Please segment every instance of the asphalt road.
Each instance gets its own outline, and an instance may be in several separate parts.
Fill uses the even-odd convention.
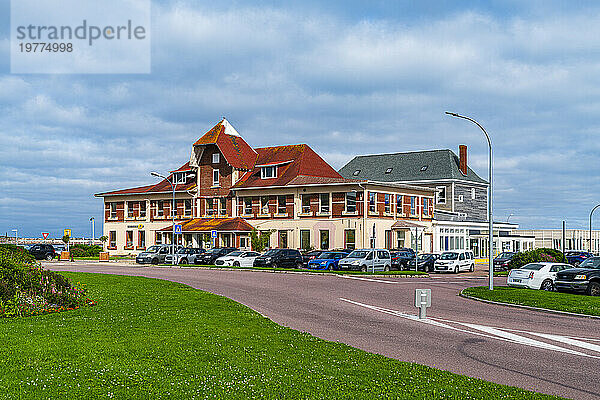
[[[279,324],[329,340],[341,342],[371,352],[402,360],[426,365],[460,374],[535,391],[576,399],[600,399],[600,320],[545,313],[482,303],[459,297],[458,292],[465,287],[485,285],[487,281],[480,273],[455,275],[436,275],[431,278],[357,277],[324,276],[307,274],[127,266],[115,264],[53,262],[45,264],[49,269],[144,276],[180,282],[202,290],[225,296],[248,306]],[[415,288],[430,288],[432,292],[432,305],[425,320],[418,320],[414,300]],[[496,284],[503,284],[506,278],[496,278]]]

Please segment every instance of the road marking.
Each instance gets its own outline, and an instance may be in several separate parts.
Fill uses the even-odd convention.
[[[340,275],[335,275],[341,278],[348,279],[353,279],[358,280],[375,282],[382,283],[393,284],[397,284],[401,282],[383,280],[379,279],[375,279],[356,277]],[[403,282],[401,283],[405,283],[407,282]]]
[[[370,305],[343,298],[338,298],[342,301],[379,312],[408,319],[416,322],[423,323],[477,336],[523,345],[590,358],[600,359],[600,356],[591,355],[570,349],[507,332],[498,328],[456,321],[434,318],[419,319],[416,315],[408,314],[398,311]],[[575,340],[571,338],[557,335],[543,334],[525,331],[520,332],[537,336],[593,351],[600,352],[600,346]],[[451,323],[464,326],[471,329],[464,329],[446,324]]]

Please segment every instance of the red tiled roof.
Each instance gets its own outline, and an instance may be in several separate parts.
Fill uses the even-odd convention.
[[[257,157],[256,151],[249,146],[241,136],[231,135],[225,133],[225,127],[222,120],[198,140],[193,145],[197,146],[215,144],[219,149],[229,164],[235,168],[249,170],[253,168]]]
[[[391,228],[393,229],[412,228],[425,228],[425,226],[421,225],[411,222],[402,220],[398,220],[393,224]]]
[[[169,172],[171,172],[171,173],[175,172],[179,172],[190,171],[192,170],[189,162],[188,162],[184,164],[184,165],[177,169]]]
[[[281,186],[290,184],[294,179],[300,176],[326,178],[344,179],[341,175],[326,162],[306,144],[300,144],[298,145],[292,145],[260,148],[256,149],[258,156],[256,161],[256,165],[266,165],[286,162],[291,161],[291,162],[277,167],[277,178],[271,179],[261,179],[261,171],[260,167],[256,167],[251,171],[247,172],[233,188],[252,187]]]
[[[247,232],[251,231],[253,228],[247,221],[239,217],[234,218],[214,218],[210,219],[206,218],[198,218],[189,220],[182,223],[182,232],[209,232],[213,230],[224,232],[240,231]],[[168,232],[172,231],[172,225],[169,226],[159,230],[161,231]]]

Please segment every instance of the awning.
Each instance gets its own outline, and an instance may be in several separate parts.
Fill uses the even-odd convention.
[[[422,225],[421,225],[411,222],[403,220],[398,220],[397,222],[393,224],[391,228],[400,230],[403,229],[410,229],[419,228],[424,229],[427,227]]]
[[[197,218],[188,220],[182,223],[182,232],[188,233],[193,232],[210,232],[214,230],[221,232],[250,232],[253,228],[247,221],[239,217],[234,218]],[[171,225],[159,230],[159,231],[167,233],[172,231],[172,225]]]

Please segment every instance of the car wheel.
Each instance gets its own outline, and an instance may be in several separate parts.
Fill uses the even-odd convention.
[[[474,264],[471,264],[469,271],[472,272],[474,272]]]
[[[296,269],[302,269],[303,267],[303,263],[301,262],[297,262],[296,265]]]
[[[388,265],[387,264],[384,268],[385,273],[386,272],[389,272],[390,270],[390,266]]]
[[[188,262],[187,258],[184,258],[180,260],[178,264],[188,264]]]
[[[548,279],[544,281],[543,281],[540,287],[541,290],[550,291],[554,291],[554,286],[553,282],[549,279]]]
[[[159,261],[158,258],[154,258],[151,263],[154,265],[158,265]]]
[[[273,262],[271,266],[273,268],[278,268],[278,267],[277,263]]]
[[[47,261],[51,261],[53,258],[51,254],[47,254],[45,258]]]
[[[234,267],[240,267],[240,263],[237,261],[236,260],[233,264]]]
[[[458,274],[459,270],[458,267],[455,267],[454,269],[454,273],[457,274]]]
[[[587,293],[588,295],[595,296],[600,296],[600,283],[596,282],[590,282],[588,286]]]
[[[367,268],[366,265],[363,265],[361,268],[361,272],[365,273],[367,272]]]

